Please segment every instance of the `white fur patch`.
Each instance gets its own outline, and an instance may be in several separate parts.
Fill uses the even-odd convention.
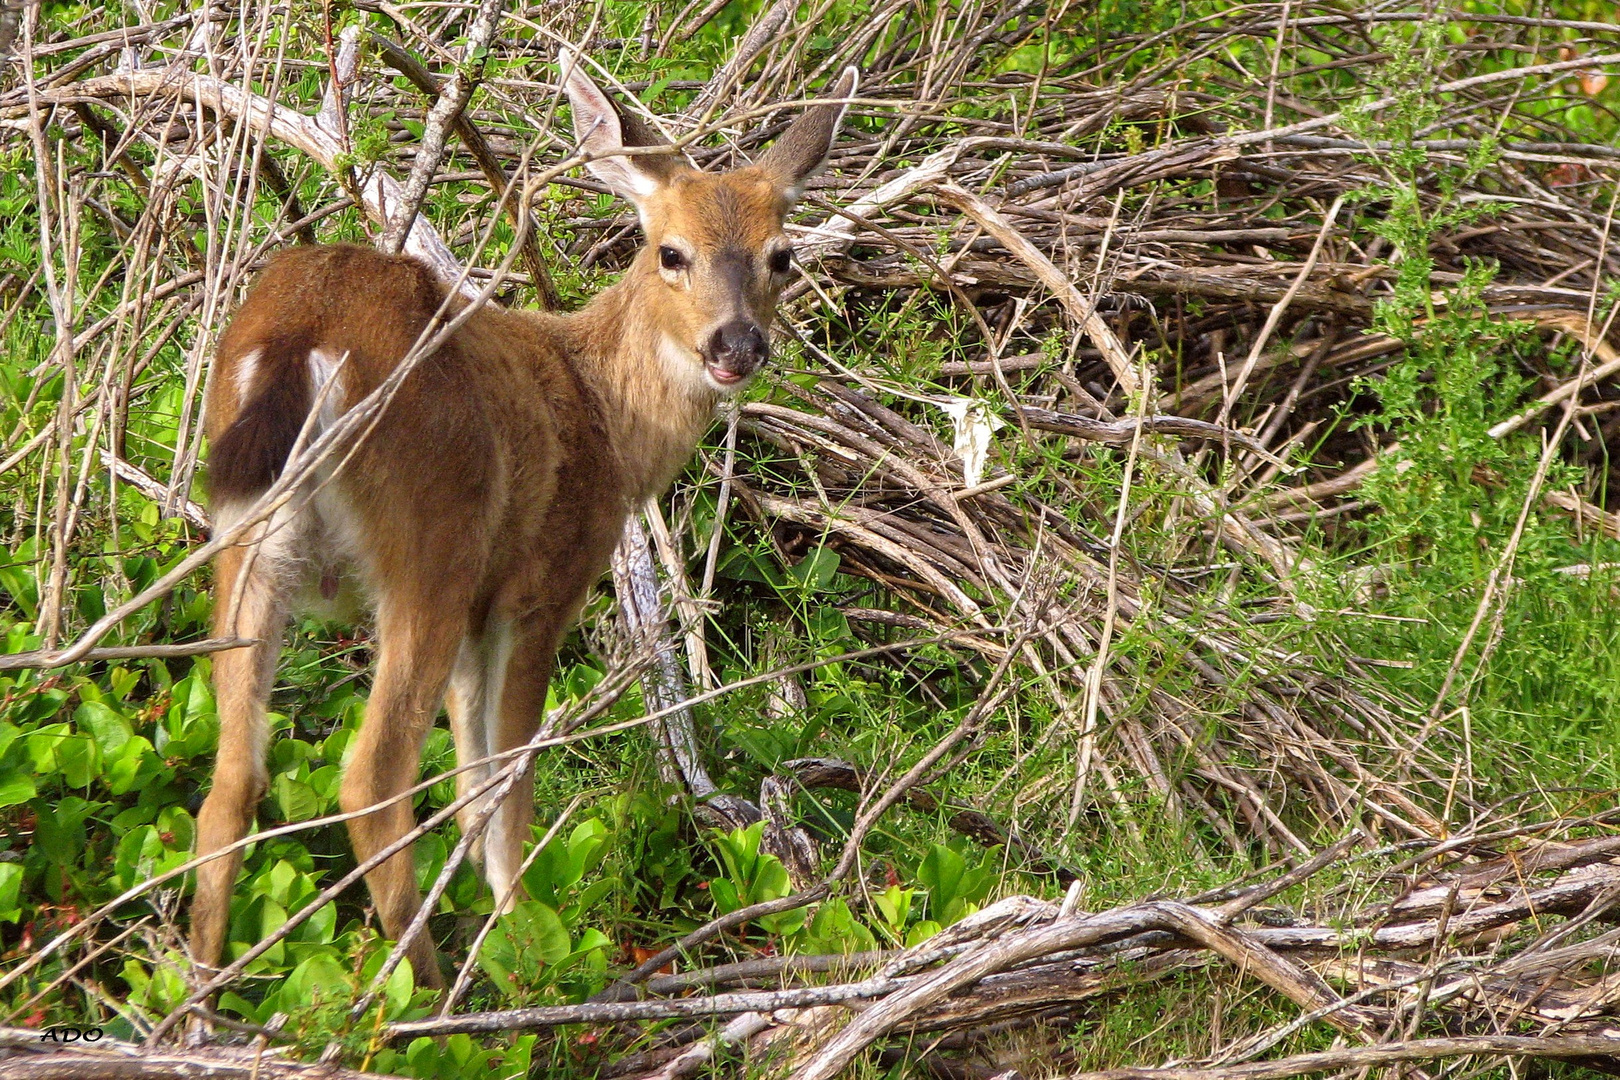
[[[307,545],[303,542],[307,524],[289,503],[278,508],[260,528],[259,558],[270,560],[278,565],[291,566],[305,560]]]
[[[255,348],[242,355],[237,361],[234,378],[239,400],[245,402],[251,394],[259,363],[262,358],[263,349]]]
[[[463,637],[450,681],[448,696],[457,703],[458,712],[452,714],[458,765],[462,769],[457,778],[458,792],[462,793],[482,783],[488,777],[489,765],[472,766],[472,762],[488,756],[489,751],[484,720],[487,690],[487,671],[483,638]],[[469,804],[457,813],[465,824],[477,810],[477,805]]]
[[[300,541],[306,525],[290,505],[282,505],[268,519],[253,526],[236,542],[256,547],[255,562],[263,562],[263,568],[277,572],[303,561],[305,545]],[[222,535],[234,529],[253,504],[232,500],[214,507],[215,535]]]
[[[255,575],[280,594],[292,609],[332,618],[352,619],[370,606],[367,574],[359,520],[339,490],[319,476],[290,502],[279,507],[270,518],[251,527],[237,542],[254,549],[249,562]],[[216,536],[225,534],[240,522],[253,503],[231,501],[214,507]],[[329,578],[340,586],[336,595],[329,593]]]
[[[709,376],[706,364],[698,353],[682,345],[669,335],[665,334],[661,336],[658,352],[658,358],[669,384],[691,395],[716,392],[727,393],[735,388],[722,387]]]
[[[311,441],[335,424],[343,411],[344,388],[341,380],[334,383],[343,359],[316,349],[310,352],[308,361],[313,403],[316,410],[315,428],[311,435]]]
[[[511,621],[502,619],[494,619],[486,634],[484,643],[485,683],[485,703],[483,721],[487,746],[493,748],[499,744],[500,706],[514,645]]]
[[[517,898],[506,895],[517,878],[521,863],[512,861],[511,854],[521,855],[522,841],[528,837],[512,835],[519,827],[518,800],[532,798],[532,793],[523,791],[520,786],[512,790],[490,820],[485,848],[485,875],[497,900],[505,899],[502,911],[509,911]],[[496,619],[486,632],[483,643],[485,671],[483,725],[487,747],[491,753],[499,746],[504,689],[514,643],[511,622]]]

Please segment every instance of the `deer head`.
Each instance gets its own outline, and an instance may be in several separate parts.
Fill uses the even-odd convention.
[[[659,337],[659,355],[674,380],[708,393],[730,394],[743,387],[769,357],[769,331],[777,299],[792,270],[792,247],[783,229],[784,219],[802,194],[806,181],[822,169],[846,107],[844,100],[813,106],[797,119],[755,164],[715,175],[695,170],[678,154],[646,151],[668,145],[636,117],[621,112],[569,53],[562,60],[576,136],[594,177],[636,207],[647,243],[627,275],[638,279],[638,300]],[[858,75],[853,67],[846,69],[827,96],[845,100],[855,93]]]

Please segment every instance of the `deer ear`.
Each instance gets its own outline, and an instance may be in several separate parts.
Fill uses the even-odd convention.
[[[803,192],[805,181],[820,172],[825,163],[847,107],[847,100],[813,106],[794,122],[763,155],[758,163],[782,188],[790,203],[796,202]],[[858,85],[858,71],[852,66],[846,68],[826,96],[834,99],[848,99],[854,95]]]
[[[646,124],[633,116],[621,113],[611,98],[587,75],[581,58],[571,49],[565,47],[560,53],[558,62],[563,74],[564,86],[572,108],[574,131],[580,149],[592,157],[586,166],[592,174],[614,192],[640,208],[644,200],[659,189],[682,164],[675,155],[645,155],[625,156],[617,152],[629,147],[667,146]]]

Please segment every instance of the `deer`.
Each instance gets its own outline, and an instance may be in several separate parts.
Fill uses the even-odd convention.
[[[634,206],[645,241],[620,279],[571,314],[468,305],[419,260],[349,245],[292,247],[271,257],[221,335],[205,393],[206,483],[217,531],[237,527],[293,456],[391,375],[442,308],[467,317],[409,372],[381,416],[336,465],[315,469],[295,498],[215,556],[213,633],[254,643],[215,654],[212,675],[221,729],[213,777],[196,825],[199,868],[189,914],[192,963],[217,968],[225,945],[241,848],[267,786],[268,707],[287,621],[308,608],[369,613],[374,625],[375,676],[338,794],[356,859],[364,862],[405,837],[416,824],[407,791],[417,780],[425,740],[443,705],[463,766],[525,746],[539,729],[558,645],[608,564],[630,513],[665,490],[693,454],[720,401],[741,391],[767,361],[775,305],[794,264],[784,220],[827,160],[858,78],[848,67],[822,102],[806,108],[754,163],[714,174],[693,168],[638,117],[618,107],[569,53],[560,62],[577,143],[595,180]],[[491,811],[475,859],[503,911],[523,896],[518,875],[534,812],[533,758],[527,771]],[[366,873],[366,883],[383,936],[397,941],[422,904],[408,845]],[[443,988],[436,949],[423,933],[404,951],[420,985]],[[463,795],[488,780],[499,766],[485,763],[457,774]],[[457,816],[465,830],[482,804],[475,798]]]

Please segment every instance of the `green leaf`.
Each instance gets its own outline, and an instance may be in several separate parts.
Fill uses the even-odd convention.
[[[443,837],[430,833],[420,838],[414,846],[413,855],[418,887],[426,891],[437,878],[448,858],[449,849]]]
[[[0,863],[0,922],[20,922],[21,910],[19,899],[23,869],[18,863]]]
[[[69,726],[60,722],[39,727],[26,738],[25,747],[34,773],[43,776],[49,776],[59,771],[56,750],[70,732]]]
[[[274,1011],[274,1003],[269,1003],[267,1012],[265,1005],[255,1006],[235,992],[225,991],[218,1000],[221,1009],[235,1012],[254,1022],[263,1023],[268,1020]]]
[[[808,914],[803,907],[776,914],[759,917],[758,922],[769,934],[784,937],[797,933],[807,922]]]
[[[175,964],[170,962],[157,962],[149,970],[138,961],[131,959],[125,962],[122,974],[133,990],[127,1000],[136,1007],[143,1007],[153,1014],[160,1015],[172,1011],[185,999],[189,991]]]
[[[895,886],[889,886],[885,891],[871,895],[871,902],[881,915],[890,931],[897,934],[902,930],[909,917],[914,890],[905,890]]]
[[[196,833],[196,821],[184,806],[169,806],[162,809],[157,815],[156,824],[161,834],[167,834],[169,838],[165,841],[172,850],[186,852],[194,848]]]
[[[598,818],[593,818],[583,822],[573,830],[568,841],[569,864],[567,877],[561,887],[570,887],[578,883],[584,875],[597,866],[606,852],[608,829],[605,823]]]
[[[108,680],[113,696],[119,700],[127,700],[128,696],[140,682],[142,675],[141,671],[134,671],[121,667],[114,667],[108,674]]]
[[[306,821],[318,815],[322,805],[322,799],[309,785],[284,773],[276,776],[274,784],[275,798],[285,820],[289,822]]]
[[[337,911],[335,903],[329,903],[316,910],[314,914],[291,933],[289,940],[304,944],[328,944],[333,941],[336,924]]]
[[[259,935],[261,940],[270,936],[287,922],[288,912],[281,905],[270,899],[265,899],[260,908],[260,916]]]
[[[737,889],[730,881],[723,879],[715,879],[709,883],[709,892],[714,901],[717,911],[722,914],[727,914],[744,906],[739,899]]]
[[[538,976],[541,965],[553,965],[568,957],[572,949],[570,937],[554,909],[540,902],[530,900],[517,904],[513,911],[499,919],[479,955],[479,962],[503,992],[514,993]]]
[[[6,752],[19,737],[22,733],[22,729],[12,724],[0,722],[0,757],[4,756]]]
[[[0,585],[11,598],[29,622],[35,621],[38,613],[38,582],[31,565],[37,556],[37,542],[30,536],[3,560],[5,565],[0,567]]]
[[[353,975],[330,952],[322,951],[307,958],[297,965],[280,990],[280,1005],[283,1011],[290,1011],[289,1007],[314,1004],[318,1001],[344,1000],[352,994],[355,988]]]
[[[164,761],[159,758],[148,740],[140,736],[135,736],[124,743],[115,758],[109,755],[104,778],[110,791],[116,796],[143,786],[164,771]]]
[[[87,788],[100,773],[101,759],[96,743],[89,736],[68,736],[60,741],[54,749],[56,768],[70,787]]]
[[[101,804],[93,804],[77,796],[64,796],[48,807],[39,804],[34,837],[35,846],[51,861],[60,866],[76,866],[84,856],[87,843],[84,821]]]
[[[34,798],[37,792],[33,778],[22,770],[7,770],[0,773],[0,808],[16,805]]]
[[[841,558],[837,552],[825,546],[818,546],[795,565],[788,570],[788,577],[810,592],[820,592],[825,590],[831,583],[841,564]]]
[[[400,1015],[409,1005],[415,987],[413,971],[409,959],[403,959],[385,982],[383,989],[383,996],[385,1004],[385,1018],[392,1019]]]
[[[919,944],[940,932],[942,927],[939,923],[933,920],[923,920],[912,926],[905,938],[905,943],[908,948]]]
[[[834,897],[820,905],[809,925],[809,941],[804,944],[807,951],[826,953],[846,953],[876,950],[876,941],[871,931],[855,919],[846,902],[841,898]]]
[[[280,859],[273,864],[262,882],[262,889],[265,895],[281,904],[286,905],[291,903],[291,893],[295,882],[299,876],[297,868],[285,859]]]
[[[960,887],[965,869],[965,863],[961,856],[944,844],[934,844],[918,869],[918,880],[928,891],[928,910],[933,918],[940,920],[946,908],[960,895]]]
[[[152,825],[144,825],[127,833],[118,844],[114,861],[114,873],[119,888],[123,889],[152,876],[165,852],[157,831]]]

